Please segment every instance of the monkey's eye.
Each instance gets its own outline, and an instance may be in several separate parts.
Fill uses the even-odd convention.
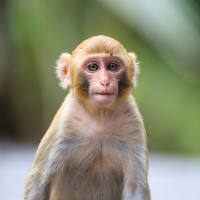
[[[99,68],[97,64],[95,63],[89,63],[87,67],[88,71],[93,72],[97,71]]]
[[[117,63],[113,62],[112,62],[108,64],[107,69],[111,71],[118,71],[119,69],[119,65]]]

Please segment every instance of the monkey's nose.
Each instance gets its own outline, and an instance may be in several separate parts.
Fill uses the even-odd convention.
[[[110,81],[100,81],[100,84],[105,87],[108,87],[110,83]]]

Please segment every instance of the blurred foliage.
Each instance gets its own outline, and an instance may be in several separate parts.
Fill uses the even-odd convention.
[[[140,0],[112,0],[108,1],[102,0],[28,0],[0,0],[0,138],[10,138],[22,141],[39,141],[48,127],[56,111],[67,93],[59,88],[54,72],[55,61],[62,52],[71,52],[79,42],[93,35],[104,34],[116,38],[130,51],[135,51],[140,62],[141,70],[138,89],[133,91],[144,119],[147,131],[149,148],[153,150],[178,152],[200,153],[200,70],[199,66],[200,60],[200,3],[196,0],[178,2],[159,0],[148,1]]]

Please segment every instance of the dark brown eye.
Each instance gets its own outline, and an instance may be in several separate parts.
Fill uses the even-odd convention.
[[[95,63],[90,63],[90,65],[89,63],[87,67],[88,71],[93,72],[97,71],[99,68],[97,64]]]
[[[112,62],[108,64],[107,69],[111,71],[118,71],[119,69],[119,65],[116,63]]]

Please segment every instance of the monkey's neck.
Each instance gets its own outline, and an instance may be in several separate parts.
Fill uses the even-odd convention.
[[[103,106],[98,104],[94,102],[88,101],[90,100],[84,101],[82,101],[80,100],[85,108],[90,114],[98,119],[103,122],[105,118],[109,116],[110,115],[111,115],[117,111],[115,110],[118,110],[121,106],[122,105],[125,103],[125,99],[124,101],[120,100],[121,101],[116,101],[112,104]]]
[[[82,103],[85,108],[91,115],[95,116],[99,116],[101,119],[104,115],[108,115],[107,114],[112,112],[115,108],[110,106],[106,106],[98,105],[94,103],[95,104],[88,102],[82,102]]]

